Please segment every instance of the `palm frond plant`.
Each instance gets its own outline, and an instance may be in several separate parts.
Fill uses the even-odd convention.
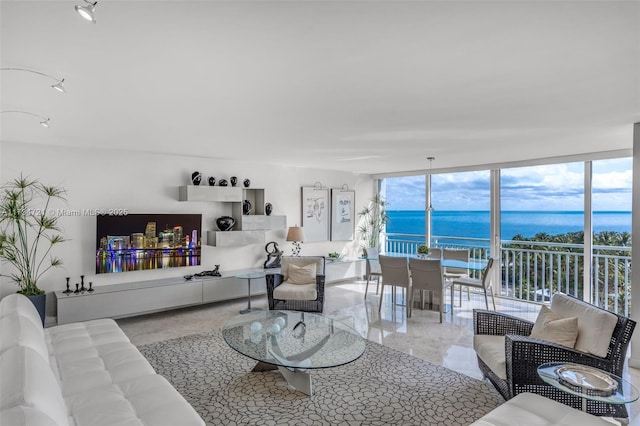
[[[57,200],[66,201],[65,195],[66,191],[62,188],[44,185],[37,180],[21,176],[0,187],[0,260],[12,266],[13,271],[7,274],[0,274],[11,279],[19,288],[18,292],[28,296],[41,295],[45,292],[38,287],[38,280],[49,270],[62,265],[62,261],[51,254],[53,247],[65,241],[58,223],[60,218],[51,206]]]
[[[358,228],[358,231],[362,239],[366,245],[366,247],[379,247],[380,241],[380,234],[384,231],[389,219],[386,209],[387,203],[378,193],[362,209],[358,214],[360,218],[360,224]]]

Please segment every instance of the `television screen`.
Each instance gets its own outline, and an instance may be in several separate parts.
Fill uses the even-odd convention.
[[[173,267],[194,266],[200,265],[201,259],[201,214],[129,214],[127,215],[97,215],[96,273],[109,273],[142,270],[164,269]]]

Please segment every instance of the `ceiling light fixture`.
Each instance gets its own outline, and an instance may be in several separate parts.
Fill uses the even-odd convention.
[[[76,12],[84,19],[91,22],[96,23],[94,15],[95,6],[97,5],[97,1],[95,2],[91,2],[87,0],[83,0],[87,5],[76,5],[75,8]]]
[[[37,118],[41,119],[40,124],[44,127],[49,128],[50,120],[51,119],[31,112],[18,110],[8,110],[6,111],[0,111],[0,114],[9,113],[16,113],[25,114],[37,117]]]
[[[431,185],[432,165],[432,161],[435,160],[435,157],[426,157],[429,162],[429,170],[428,174],[429,178],[429,202],[428,211],[433,211],[434,209],[432,205],[431,196]]]
[[[50,86],[59,92],[66,93],[64,86],[64,79],[60,80],[50,75],[41,72],[28,69],[18,68],[0,68],[0,71],[21,71],[28,72],[44,76],[53,80],[57,82]]]

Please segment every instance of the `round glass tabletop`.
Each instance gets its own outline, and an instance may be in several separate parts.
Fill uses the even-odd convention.
[[[365,341],[354,329],[339,321],[317,314],[293,311],[261,311],[233,317],[224,327],[222,333],[225,342],[232,348],[242,354],[257,361],[278,366],[303,369],[313,369],[335,367],[349,363],[357,359],[364,353]]]
[[[264,278],[267,274],[264,272],[257,271],[254,271],[250,272],[240,273],[234,276],[235,278],[240,279],[255,279]]]
[[[566,392],[586,399],[613,404],[623,404],[635,401],[640,397],[640,393],[632,384],[618,376],[593,367],[577,364],[556,362],[543,364],[538,367],[538,374],[544,382]]]

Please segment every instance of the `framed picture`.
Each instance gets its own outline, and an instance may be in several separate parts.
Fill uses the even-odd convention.
[[[302,187],[302,224],[304,231],[305,242],[324,241],[328,241],[330,225],[329,210],[330,206],[329,201],[329,189],[317,187]]]
[[[353,240],[355,229],[355,191],[342,189],[333,188],[331,191],[332,202],[331,207],[331,241],[338,241]]]

